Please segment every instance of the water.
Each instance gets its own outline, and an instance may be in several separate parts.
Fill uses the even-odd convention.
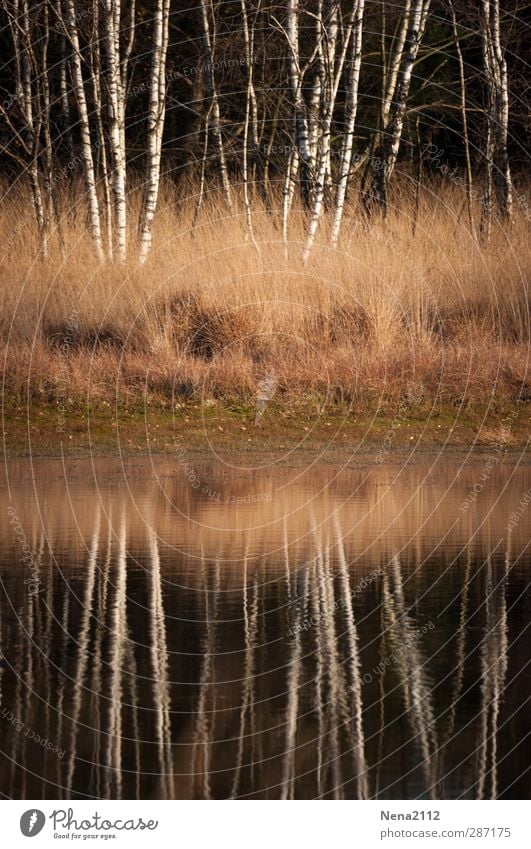
[[[178,462],[164,459],[14,463],[8,466],[0,498],[2,529],[0,549],[1,733],[0,792],[13,798],[524,798],[530,793],[524,744],[529,731],[529,574],[530,467],[520,460],[495,456],[463,461],[456,457],[376,466],[368,460],[353,467],[312,466],[239,468],[225,463]]]

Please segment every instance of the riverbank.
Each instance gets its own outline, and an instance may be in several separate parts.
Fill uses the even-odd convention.
[[[375,462],[382,463],[396,450],[428,451],[441,449],[504,450],[525,450],[529,443],[530,417],[529,403],[516,402],[464,405],[413,402],[404,399],[395,406],[388,404],[370,410],[359,405],[348,406],[269,402],[260,426],[255,427],[255,407],[253,402],[240,405],[219,403],[210,398],[198,403],[172,403],[163,399],[149,398],[142,404],[112,404],[106,401],[93,405],[32,402],[29,407],[22,403],[5,403],[3,409],[3,438],[4,458],[104,455],[174,454],[181,457],[190,454],[211,456],[269,454],[277,456],[309,451],[324,461],[359,453],[374,455]]]

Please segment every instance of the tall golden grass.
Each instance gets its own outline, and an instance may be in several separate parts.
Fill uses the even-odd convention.
[[[530,334],[528,291],[531,267],[529,224],[519,210],[511,227],[494,227],[490,245],[482,245],[469,233],[461,190],[451,185],[422,193],[414,234],[414,202],[401,195],[385,221],[368,223],[354,211],[345,219],[341,246],[334,252],[328,245],[326,219],[310,261],[304,266],[300,259],[304,236],[304,213],[296,208],[291,216],[288,248],[282,243],[278,210],[271,214],[255,198],[253,217],[255,243],[249,236],[242,203],[231,214],[214,194],[209,195],[193,228],[195,199],[177,194],[168,181],[164,186],[154,233],[154,251],[143,268],[136,261],[137,196],[133,192],[130,203],[130,260],[124,264],[99,263],[92,252],[81,189],[71,191],[70,211],[61,218],[60,231],[52,235],[47,260],[40,253],[29,202],[22,189],[5,192],[1,211],[0,322],[4,361],[4,391],[19,397],[29,390],[49,398],[69,396],[101,398],[146,387],[153,393],[242,399],[254,392],[261,373],[274,370],[282,393],[327,395],[337,400],[396,398],[412,381],[421,383],[428,394],[475,399],[491,392],[513,397],[525,392]]]

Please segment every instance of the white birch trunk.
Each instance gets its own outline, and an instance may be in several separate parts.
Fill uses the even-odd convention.
[[[357,111],[359,83],[361,64],[364,9],[365,0],[355,0],[354,24],[351,39],[351,53],[349,71],[346,110],[346,119],[340,159],[338,183],[335,204],[334,218],[332,227],[331,240],[333,247],[337,245],[343,216],[348,180],[351,168],[355,124]]]
[[[219,171],[225,199],[229,210],[233,207],[221,129],[221,117],[214,71],[214,61],[213,57],[214,45],[214,40],[211,33],[208,4],[212,9],[211,0],[200,0],[201,16],[205,54],[205,63],[204,67],[206,90],[209,101],[210,125],[218,159]]]
[[[406,39],[401,58],[395,89],[389,108],[389,118],[383,129],[384,134],[380,160],[374,176],[372,187],[372,196],[378,205],[385,213],[387,208],[387,200],[388,184],[396,164],[403,130],[412,75],[425,29],[430,6],[430,0],[414,0],[408,13],[408,23]]]
[[[140,248],[139,257],[141,265],[145,262],[152,245],[152,230],[157,204],[160,180],[161,152],[165,113],[166,83],[165,79],[170,5],[170,0],[157,0],[154,21],[154,27],[147,138],[147,172],[145,184],[144,198],[140,229]]]
[[[84,171],[89,210],[90,228],[98,259],[103,260],[104,256],[99,205],[97,193],[87,103],[82,70],[80,49],[74,0],[66,0],[66,26],[72,48],[72,66],[73,86],[79,111],[79,127]]]
[[[453,1],[449,0],[449,4],[452,20],[452,28],[455,48],[458,61],[459,69],[461,112],[463,131],[463,141],[465,160],[466,196],[469,221],[472,235],[475,237],[475,226],[472,202],[473,179],[468,128],[466,87],[465,68],[459,37],[457,21]]]
[[[294,114],[294,140],[297,148],[300,179],[301,198],[305,206],[310,207],[312,178],[312,157],[309,142],[308,122],[305,105],[302,94],[303,73],[301,73],[299,47],[299,9],[298,0],[288,0],[286,33],[289,47],[289,72]]]
[[[303,253],[303,263],[308,260],[313,246],[323,208],[326,176],[330,161],[330,134],[335,102],[335,77],[336,50],[338,27],[338,8],[335,0],[331,0],[330,6],[324,11],[321,0],[318,7],[318,45],[320,60],[321,113],[320,118],[321,129],[319,143],[319,153],[316,177],[314,186],[312,212],[305,247]]]
[[[251,137],[256,157],[258,142],[256,120],[256,97],[254,88],[253,73],[254,43],[254,27],[250,27],[246,0],[241,0],[241,6],[244,40],[246,56],[247,72],[246,102],[244,123],[242,172],[245,210],[247,226],[250,238],[255,248],[259,252],[253,229],[251,204],[249,190],[249,138]]]
[[[508,149],[509,102],[507,65],[501,44],[499,0],[482,0],[481,18],[484,69],[488,92],[488,118],[486,161],[486,195],[484,207],[484,213],[487,218],[487,229],[490,229],[490,219],[492,211],[492,189],[494,185],[497,210],[502,220],[511,221],[513,206],[513,191]]]
[[[115,233],[116,241],[116,255],[120,262],[125,261],[127,250],[126,174],[125,135],[125,102],[123,84],[121,73],[119,40],[121,0],[104,0],[104,28],[108,70],[109,128],[109,138],[112,169],[111,175],[114,200]]]

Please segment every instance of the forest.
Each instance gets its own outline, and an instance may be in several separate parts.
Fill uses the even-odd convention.
[[[282,0],[122,2],[118,0],[1,0],[0,142],[2,246],[0,320],[5,358],[4,385],[11,397],[37,396],[54,402],[87,394],[87,369],[97,375],[89,391],[96,401],[115,391],[136,394],[141,386],[163,397],[245,399],[251,395],[259,372],[276,371],[282,396],[316,395],[346,404],[396,400],[412,380],[423,385],[426,398],[473,404],[492,392],[507,398],[525,398],[529,317],[529,195],[528,6],[519,2],[448,0]]]

